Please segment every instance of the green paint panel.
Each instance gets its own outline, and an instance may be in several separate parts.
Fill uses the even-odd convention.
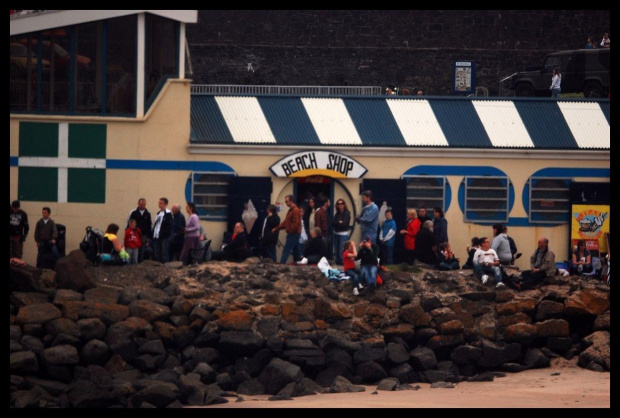
[[[32,201],[55,202],[58,200],[58,168],[19,167],[18,172],[18,192],[19,200],[26,201]]]
[[[106,175],[106,170],[102,169],[86,169],[70,168],[68,171],[68,188],[67,201],[74,203],[105,203]]]
[[[106,158],[106,147],[107,125],[103,124],[69,124],[69,128],[68,137],[69,141],[68,146],[68,156],[71,158]]]
[[[58,123],[46,123],[20,122],[19,133],[19,156],[57,157],[58,157]]]

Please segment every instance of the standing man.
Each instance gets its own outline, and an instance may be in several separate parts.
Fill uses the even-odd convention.
[[[17,258],[22,259],[23,253],[23,243],[26,239],[29,229],[28,217],[25,211],[21,210],[19,200],[12,201],[9,226],[10,238],[10,258]]]
[[[275,263],[277,260],[276,249],[276,245],[278,241],[279,232],[274,233],[272,230],[279,225],[281,221],[277,213],[277,207],[271,203],[267,208],[267,217],[265,217],[261,231],[261,234],[259,239],[261,251],[261,256],[271,258]]]
[[[289,255],[293,252],[294,261],[298,261],[301,257],[300,239],[301,231],[301,219],[300,210],[294,202],[294,195],[287,195],[285,198],[285,203],[289,209],[289,210],[283,223],[272,229],[272,232],[275,233],[282,229],[286,229],[287,235],[285,244],[280,261],[281,264],[286,264]]]
[[[46,268],[55,266],[55,261],[58,257],[58,251],[55,244],[58,234],[55,222],[50,218],[51,210],[48,206],[42,209],[42,218],[36,223],[34,237],[38,250],[37,261],[36,268]],[[52,256],[55,258],[53,263],[49,261]]]
[[[419,207],[417,212],[419,221],[420,221],[420,225],[424,224],[424,222],[428,220],[433,220],[428,216],[427,215],[427,211],[425,207]]]
[[[152,223],[151,216],[150,212],[146,208],[146,202],[145,198],[140,198],[138,202],[138,207],[129,214],[129,219],[136,219],[137,225],[140,229],[142,234],[142,246],[141,246],[138,258],[140,264],[144,259],[144,253],[150,242],[152,235],[152,231],[151,227]],[[126,227],[129,227],[128,223]]]
[[[473,258],[473,265],[476,276],[481,280],[482,284],[486,284],[488,280],[488,274],[492,274],[497,288],[503,287],[502,276],[501,270],[499,266],[500,262],[499,258],[495,250],[491,249],[491,244],[488,237],[482,237],[480,240],[480,249],[477,250]]]
[[[173,219],[171,211],[167,209],[168,199],[164,197],[161,197],[158,202],[159,210],[156,216],[156,220],[153,229],[154,260],[166,263],[169,261],[169,243],[172,231],[172,227]]]
[[[330,199],[326,198],[324,201],[322,206],[316,211],[315,216],[315,227],[320,227],[322,235],[324,241],[327,242],[328,238],[328,211],[331,204]]]
[[[435,237],[435,241],[438,245],[442,243],[449,242],[448,237],[448,229],[447,220],[445,219],[443,209],[439,207],[435,207],[434,210],[433,230]]]
[[[362,237],[370,236],[372,244],[375,244],[377,238],[379,209],[373,201],[373,193],[369,190],[364,190],[362,194],[363,207],[360,215],[356,216],[355,220],[360,223]]]
[[[171,261],[179,261],[181,252],[185,241],[184,231],[186,226],[186,219],[182,213],[180,204],[173,204],[171,210],[173,222],[172,223],[172,230],[169,247],[169,257]]]

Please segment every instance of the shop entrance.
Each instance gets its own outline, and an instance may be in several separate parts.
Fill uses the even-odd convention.
[[[310,234],[308,218],[308,210],[309,200],[313,197],[317,209],[322,205],[326,199],[330,199],[333,205],[333,180],[329,177],[323,176],[309,176],[296,179],[296,185],[295,189],[296,200],[301,209],[302,206],[306,212],[304,222],[308,238],[310,238]],[[330,214],[328,225],[328,237],[331,237],[331,221],[333,210],[333,206],[328,210]],[[332,259],[333,251],[331,243],[331,238],[328,241],[328,258]]]

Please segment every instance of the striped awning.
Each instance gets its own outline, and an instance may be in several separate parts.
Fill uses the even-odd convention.
[[[400,97],[370,96],[350,97],[242,96],[191,95],[191,144],[221,144],[331,146],[490,148],[519,149],[577,149],[610,150],[610,121],[609,100],[572,100],[560,101],[543,98],[517,98],[511,99],[447,97]]]

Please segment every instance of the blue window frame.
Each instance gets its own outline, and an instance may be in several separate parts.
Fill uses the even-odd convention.
[[[509,218],[510,181],[508,177],[502,176],[467,176],[463,178],[463,183],[465,196],[464,209],[464,218],[466,222],[487,223],[491,223],[500,222],[504,223],[508,222]]]
[[[570,198],[570,189],[572,178],[529,177],[528,181],[529,189],[529,223],[562,224],[570,222],[571,207]]]
[[[428,213],[432,214],[434,208],[439,207],[446,211],[446,188],[448,182],[445,176],[409,175],[403,177],[407,181],[406,192],[406,208],[416,208],[425,207]]]
[[[191,200],[196,204],[198,211],[198,215],[200,219],[226,221],[228,217],[228,187],[231,174],[218,172],[193,172],[191,175]]]

